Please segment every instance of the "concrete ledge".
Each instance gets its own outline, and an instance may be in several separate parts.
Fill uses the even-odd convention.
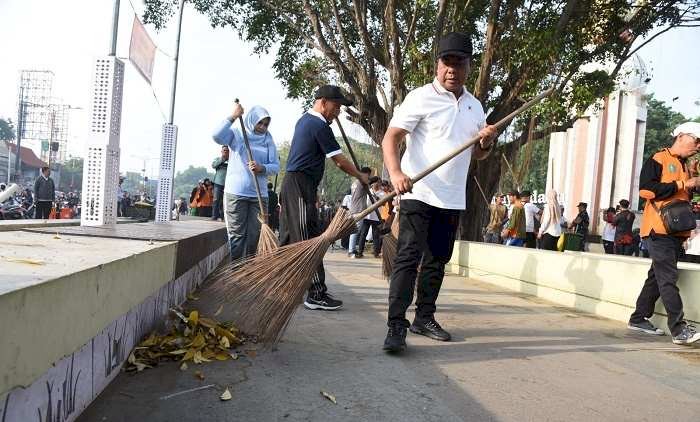
[[[11,231],[36,228],[44,228],[63,227],[80,226],[80,219],[52,219],[48,220],[28,219],[21,219],[19,220],[0,220],[0,232],[7,231]],[[147,221],[142,219],[143,220],[128,218],[118,218],[117,224],[124,224],[142,222]]]
[[[457,241],[448,269],[455,273],[517,291],[537,296],[556,303],[608,318],[626,322],[634,309],[637,297],[646,278],[651,263],[649,259],[574,252],[563,253],[474,242]],[[679,286],[683,300],[686,319],[700,322],[700,265],[681,263],[679,267]],[[667,330],[665,310],[659,300],[654,321],[659,327]]]
[[[171,306],[184,302],[187,294],[198,286],[228,254],[225,229],[220,225],[183,222],[160,226],[171,237],[180,233],[181,239],[172,241],[153,241],[21,232],[0,232],[0,244],[11,245],[6,251],[0,252],[0,316],[3,322],[0,332],[4,344],[0,347],[0,421],[36,420],[37,415],[53,415],[54,420],[69,421],[75,419],[119,371],[130,350],[146,334],[161,324]]]

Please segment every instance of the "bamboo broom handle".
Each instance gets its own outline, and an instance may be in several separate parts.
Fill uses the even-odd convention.
[[[419,173],[411,179],[412,184],[416,183],[432,172],[464,151],[479,142],[481,138],[477,135],[461,146],[457,148],[446,156],[426,169]],[[529,109],[554,92],[554,88],[550,88],[532,99],[493,125],[498,129],[510,122],[513,118]],[[394,191],[383,197],[378,201],[358,214],[353,215],[354,221],[360,221],[367,215],[397,196],[397,192]]]
[[[340,122],[339,118],[336,117],[336,122],[338,126],[341,133],[342,137],[350,155],[354,165],[358,172],[360,171],[359,163],[357,159],[346,135],[343,127]],[[374,204],[376,200],[374,196],[370,190],[368,185],[361,184],[368,196],[370,203]],[[377,208],[375,211],[377,217],[380,222],[384,222]]]
[[[263,207],[263,203],[259,183],[257,177],[254,171],[250,170],[253,178],[260,210],[260,214],[262,217],[264,223],[267,224],[267,220],[268,216],[266,211]],[[239,120],[244,141],[249,161],[254,161],[247,134],[242,116],[239,116]],[[239,103],[238,98],[235,98],[235,103]]]
[[[486,196],[476,176],[473,176],[474,181],[475,181],[478,188],[488,208],[490,205],[490,203],[486,197]]]

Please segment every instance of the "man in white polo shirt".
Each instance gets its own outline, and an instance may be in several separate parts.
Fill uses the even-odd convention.
[[[397,252],[390,280],[388,323],[389,328],[383,349],[390,352],[400,352],[406,348],[405,338],[409,323],[405,316],[406,311],[413,301],[414,282],[418,281],[415,319],[410,326],[411,332],[446,342],[452,337],[435,320],[436,301],[444,275],[444,268],[451,256],[458,226],[460,210],[465,210],[467,175],[471,158],[484,159],[490,152],[496,133],[495,127],[486,125],[484,112],[481,103],[464,88],[471,61],[472,45],[468,36],[460,33],[451,33],[440,39],[436,67],[436,76],[433,82],[411,91],[394,114],[382,143],[385,164],[395,190],[402,195]],[[476,135],[483,137],[480,142],[439,168],[413,186],[409,179]],[[406,138],[406,153],[399,159],[399,144]],[[420,274],[417,279],[419,264]]]

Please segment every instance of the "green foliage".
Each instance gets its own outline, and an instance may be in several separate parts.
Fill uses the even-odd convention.
[[[10,141],[14,140],[16,135],[14,125],[11,119],[6,119],[0,118],[0,140],[5,140]]]
[[[325,164],[324,176],[319,187],[319,197],[321,200],[332,201],[341,200],[349,190],[353,179],[337,167],[332,160],[328,159]],[[382,165],[381,150],[377,146],[361,143],[353,139],[348,139],[361,167],[367,166],[373,169],[373,175],[381,175]],[[285,172],[286,165],[290,147],[289,143],[285,143],[278,148],[280,160],[280,173],[278,177],[278,181],[277,190],[279,191]],[[350,160],[350,155],[341,137],[337,139],[345,155]]]
[[[63,192],[80,191],[82,187],[83,166],[84,160],[80,157],[71,157],[61,166],[61,177],[59,183],[58,190]]]
[[[647,115],[646,132],[644,150],[644,160],[663,148],[671,146],[672,140],[671,133],[676,126],[688,120],[685,116],[678,112],[674,111],[662,101],[656,100],[652,94],[647,97]]]
[[[214,174],[209,172],[206,167],[198,167],[190,166],[183,171],[177,173],[174,180],[174,198],[185,198],[185,200],[189,200],[192,189],[196,186],[198,181],[207,178],[213,179]]]

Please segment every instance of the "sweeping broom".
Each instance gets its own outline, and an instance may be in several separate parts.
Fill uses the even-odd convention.
[[[238,264],[230,279],[212,287],[218,291],[220,300],[230,302],[235,313],[235,323],[245,332],[257,334],[259,342],[268,345],[275,345],[280,339],[309,286],[330,245],[335,241],[355,231],[356,222],[394,198],[398,193],[394,191],[356,215],[352,215],[345,209],[338,210],[328,227],[320,236],[296,243],[279,247],[267,254],[252,257]],[[415,176],[410,180],[414,184],[453,158],[479,142],[480,137],[476,136],[437,162]],[[495,124],[497,128],[502,127],[517,115],[527,110],[552,93],[554,89],[549,89],[531,100]]]
[[[277,239],[275,234],[268,224],[268,215],[263,206],[264,205],[258,180],[256,175],[251,169],[251,173],[253,178],[260,211],[259,220],[261,224],[260,230],[259,241],[257,247],[257,255],[263,255],[267,254],[278,247]],[[246,150],[249,161],[254,161],[248,138],[247,133],[242,116],[239,116],[239,120]],[[239,103],[239,101],[236,97],[235,103]]]

